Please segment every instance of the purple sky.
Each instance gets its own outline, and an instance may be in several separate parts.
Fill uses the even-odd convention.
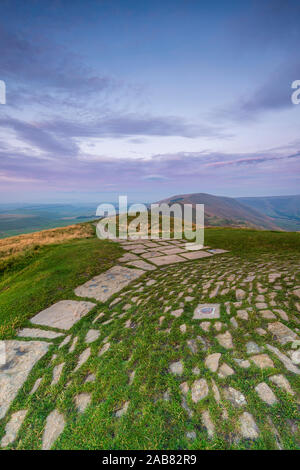
[[[291,103],[292,81],[300,79],[299,45],[300,41],[300,4],[298,0],[224,1],[207,2],[196,0],[132,1],[110,0],[1,0],[0,39],[0,80],[5,80],[7,91],[7,105],[0,105],[0,202],[98,202],[115,200],[119,194],[126,194],[131,201],[153,201],[178,193],[201,192],[230,196],[285,195],[300,193],[300,106]]]

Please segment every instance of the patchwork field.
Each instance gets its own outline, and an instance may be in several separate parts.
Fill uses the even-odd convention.
[[[50,245],[3,263],[0,284],[0,326],[5,345],[0,364],[0,441],[3,448],[32,449],[299,449],[300,347],[299,325],[300,321],[300,234],[224,229],[206,229],[206,248],[188,252],[180,241],[106,242],[91,238]]]

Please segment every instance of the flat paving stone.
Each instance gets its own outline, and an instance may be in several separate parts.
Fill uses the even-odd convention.
[[[120,257],[118,261],[121,262],[127,262],[135,260],[138,260],[139,258],[138,256],[132,253],[128,253],[124,254],[121,258]]]
[[[291,360],[277,348],[271,345],[267,344],[266,347],[278,357],[278,358],[284,365],[287,370],[294,373],[298,375],[300,374],[300,370],[297,366],[293,364]]]
[[[185,259],[175,254],[173,255],[169,255],[157,257],[151,259],[151,262],[159,266],[177,263],[186,261]]]
[[[182,375],[183,373],[183,365],[181,361],[176,361],[178,362],[173,362],[170,366],[170,371],[175,375]]]
[[[274,313],[275,311],[283,320],[288,322],[289,320],[289,318],[285,311],[281,309],[274,309]]]
[[[255,342],[251,341],[250,341],[246,343],[246,348],[247,354],[258,354],[262,352],[262,348],[258,346]]]
[[[218,334],[216,337],[220,345],[227,349],[233,349],[233,346],[232,337],[229,331],[226,331],[226,332],[222,334]]]
[[[195,380],[191,388],[191,397],[193,402],[196,403],[203,399],[208,395],[209,391],[208,385],[205,379],[201,378],[203,379]]]
[[[61,364],[55,366],[53,370],[53,378],[51,384],[52,385],[56,385],[59,381],[63,368],[65,363],[61,363]]]
[[[245,291],[241,289],[237,289],[235,292],[236,298],[238,301],[242,300],[246,297],[246,293]]]
[[[237,313],[237,318],[242,319],[240,320],[248,321],[249,315],[248,317],[248,312],[245,310],[238,310]]]
[[[228,365],[229,364],[223,363],[219,369],[218,376],[221,378],[225,378],[234,374],[235,373],[234,370]]]
[[[252,415],[248,412],[244,412],[239,418],[240,430],[242,436],[247,439],[254,439],[258,438],[259,434],[259,430]]]
[[[74,337],[74,338],[71,345],[69,349],[69,353],[75,352],[74,351],[75,349],[78,341],[78,337]]]
[[[204,251],[192,251],[187,253],[182,253],[179,255],[183,257],[187,260],[192,260],[204,258],[212,256],[212,254]]]
[[[4,417],[19,390],[25,382],[32,368],[47,352],[49,347],[49,343],[36,341],[5,341],[5,363],[0,365],[0,419]]]
[[[97,340],[100,334],[100,331],[95,329],[90,329],[87,333],[85,338],[85,342],[89,344]]]
[[[71,327],[83,317],[88,314],[91,309],[95,307],[94,303],[83,301],[64,300],[56,303],[36,315],[31,319],[31,323],[66,330],[70,329]]]
[[[159,251],[164,254],[167,255],[171,255],[180,253],[184,253],[185,251],[184,249],[176,247],[172,247],[168,248],[167,247],[165,248],[160,248]]]
[[[277,318],[275,314],[270,310],[260,310],[260,312],[261,316],[265,319],[276,320]]]
[[[122,245],[124,249],[129,250],[144,250],[145,252],[145,246],[142,244],[131,244],[127,245]]]
[[[87,348],[80,354],[79,359],[77,365],[74,370],[74,372],[76,371],[87,361],[91,354],[91,352],[90,348]]]
[[[189,251],[197,251],[205,249],[209,249],[209,246],[204,246],[200,244],[194,243],[185,243],[185,249]]]
[[[277,374],[279,375],[274,375],[268,378],[272,383],[285,390],[285,391],[293,396],[295,395],[295,393],[292,389],[288,380],[281,374]]]
[[[208,319],[216,319],[220,318],[220,305],[218,304],[200,304],[194,309],[193,319],[199,319],[197,320]]]
[[[236,358],[234,358],[234,361],[242,368],[249,368],[251,364],[249,364],[251,363],[247,360]]]
[[[54,410],[49,414],[47,418],[42,440],[42,450],[50,450],[53,445],[63,431],[65,425],[65,421],[63,415],[56,410]]]
[[[171,315],[177,318],[180,317],[184,310],[181,308],[182,309],[178,309],[170,312]]]
[[[151,251],[153,252],[143,253],[141,256],[142,258],[149,259],[159,256],[163,256],[162,255],[160,252],[156,251]]]
[[[261,355],[256,355],[251,357],[250,359],[260,368],[262,369],[271,367],[272,368],[274,367],[274,363],[273,362],[267,354],[259,354]]]
[[[207,431],[209,439],[213,437],[215,428],[210,416],[210,414],[208,410],[204,410],[202,413],[202,421]]]
[[[219,364],[219,360],[221,356],[221,354],[219,353],[213,353],[206,357],[205,362],[205,366],[213,372],[216,372],[218,368]]]
[[[293,292],[294,295],[300,298],[300,288],[295,290]]]
[[[75,294],[80,297],[94,298],[99,301],[105,302],[113,295],[121,290],[133,281],[143,275],[145,271],[138,269],[131,269],[124,266],[114,266],[105,272],[95,277],[81,286],[75,289]]]
[[[20,411],[13,413],[9,421],[6,425],[5,430],[5,434],[1,441],[1,447],[5,447],[14,442],[17,436],[19,430],[22,425],[23,422],[27,413],[27,410],[20,410]]]
[[[224,390],[224,394],[225,398],[231,402],[235,407],[241,407],[247,405],[247,401],[244,395],[238,390],[232,387],[229,387]]]
[[[91,395],[88,393],[82,393],[75,396],[74,400],[77,410],[79,413],[83,413],[91,401]]]
[[[60,349],[69,343],[71,339],[71,335],[67,335],[69,336],[66,336],[64,340],[63,340],[59,346],[59,350]]]
[[[149,248],[152,248],[159,247],[162,242],[157,243],[152,241],[145,241],[144,240],[143,245]]]
[[[129,264],[137,268],[142,269],[146,271],[149,271],[157,269],[155,265],[154,267],[153,265],[146,262],[142,260],[136,260],[138,261],[133,261],[127,264]]]
[[[110,343],[108,341],[99,351],[98,356],[101,357],[104,353],[108,351],[110,347]]]
[[[36,392],[40,385],[42,381],[42,377],[41,377],[37,379],[31,391],[30,390],[30,395],[34,394]]]
[[[18,336],[20,337],[37,338],[54,339],[58,337],[63,336],[63,333],[60,333],[38,329],[30,328],[23,328],[23,329],[19,331]]]
[[[275,338],[279,343],[284,345],[288,343],[296,340],[299,339],[298,335],[289,328],[280,322],[275,322],[268,325],[268,329]]]
[[[255,387],[255,390],[259,396],[261,400],[270,405],[272,405],[276,403],[278,401],[275,395],[271,389],[266,383],[262,382]]]

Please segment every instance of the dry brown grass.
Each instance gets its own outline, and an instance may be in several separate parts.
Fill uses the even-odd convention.
[[[0,259],[6,258],[12,255],[18,254],[26,250],[49,244],[55,244],[74,239],[87,238],[94,236],[94,227],[90,224],[77,224],[75,225],[45,230],[33,233],[16,236],[3,239],[0,239]]]

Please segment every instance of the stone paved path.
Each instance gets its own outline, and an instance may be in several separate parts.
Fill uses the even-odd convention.
[[[185,249],[185,244],[179,241],[119,241],[127,252],[118,260],[119,264],[74,290],[79,300],[60,301],[31,318],[32,328],[24,328],[19,333],[20,339],[5,342],[6,355],[4,363],[0,364],[0,438],[2,447],[22,446],[22,439],[32,439],[36,432],[33,425],[25,427],[35,413],[34,404],[36,399],[47,401],[47,391],[51,386],[52,408],[37,425],[39,437],[35,444],[36,448],[49,449],[59,444],[61,436],[68,430],[69,418],[60,402],[65,393],[72,393],[72,384],[82,380],[82,390],[72,396],[74,413],[84,416],[93,405],[93,388],[100,377],[102,366],[109,367],[123,342],[131,342],[131,355],[124,363],[128,376],[128,390],[118,401],[112,414],[112,419],[121,420],[134,411],[132,390],[140,381],[144,371],[139,366],[140,340],[147,334],[155,334],[153,349],[148,351],[150,368],[158,347],[168,362],[158,372],[160,387],[153,384],[149,394],[154,403],[178,400],[183,413],[180,419],[186,427],[184,438],[187,444],[197,438],[200,429],[194,425],[198,421],[208,441],[221,437],[231,443],[254,442],[269,432],[276,448],[285,448],[286,436],[297,441],[297,408],[299,404],[300,347],[299,324],[300,301],[299,272],[299,260],[292,259],[287,262],[261,256],[260,263],[237,259],[225,250],[211,249]],[[288,405],[290,417],[281,422],[273,419]],[[45,356],[45,373],[35,372],[35,367]],[[99,364],[99,370],[90,367],[96,360]],[[26,398],[18,397],[20,390]]]

